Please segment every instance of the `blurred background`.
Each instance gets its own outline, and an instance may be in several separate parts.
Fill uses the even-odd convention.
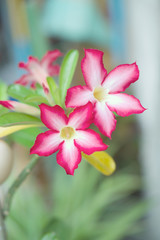
[[[159,69],[160,59],[160,32],[159,28],[160,16],[160,0],[137,0],[131,1],[121,0],[17,0],[0,0],[0,80],[7,84],[11,84],[24,73],[17,66],[20,61],[27,61],[28,56],[32,55],[41,58],[48,50],[59,48],[64,54],[70,49],[75,48],[79,50],[80,56],[78,66],[74,78],[73,85],[84,82],[80,66],[81,59],[84,55],[84,48],[95,48],[104,51],[104,64],[108,72],[119,64],[137,62],[140,70],[140,79],[128,90],[139,98],[142,104],[148,110],[139,116],[132,116],[124,118],[118,117],[118,122],[116,130],[113,134],[112,141],[107,140],[110,146],[108,150],[115,160],[117,165],[117,170],[112,177],[104,177],[86,163],[82,162],[74,177],[65,175],[63,169],[56,165],[55,156],[40,162],[34,173],[27,182],[18,192],[12,206],[11,215],[7,220],[7,226],[9,233],[9,240],[39,240],[44,232],[55,231],[59,239],[76,240],[156,240],[160,240],[160,189],[159,185],[160,179],[160,161],[159,152],[160,142],[159,137],[160,131],[159,122],[160,118],[158,110],[159,106],[160,73]],[[14,137],[8,140],[12,148],[14,159],[14,169],[10,178],[1,188],[1,194],[6,191],[7,187],[18,173],[27,163],[29,150],[25,147],[13,142]]]

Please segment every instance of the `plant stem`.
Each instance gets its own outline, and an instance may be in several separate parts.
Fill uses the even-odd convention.
[[[6,231],[4,220],[2,211],[1,204],[0,205],[0,240],[7,240],[7,236]]]
[[[34,155],[31,159],[29,163],[22,171],[15,180],[9,189],[5,198],[4,208],[3,209],[3,216],[4,218],[8,216],[9,214],[10,209],[12,200],[14,195],[16,191],[19,187],[24,181],[30,173],[36,164],[38,160],[38,156],[36,155]]]

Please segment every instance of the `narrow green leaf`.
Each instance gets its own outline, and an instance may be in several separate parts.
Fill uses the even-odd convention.
[[[18,84],[13,84],[8,87],[8,91],[7,91],[9,96],[11,96],[11,97],[16,99],[22,102],[26,102],[24,100],[26,97],[34,94],[34,90],[30,89],[27,88]]]
[[[42,238],[42,240],[58,240],[54,232],[53,233],[49,233]]]
[[[78,50],[70,50],[65,56],[63,60],[60,72],[60,77],[59,81],[60,85],[60,96],[62,104],[64,104],[64,102],[67,90],[69,88],[72,81],[73,76],[77,65],[79,54]]]
[[[41,120],[38,118],[27,114],[14,112],[10,112],[5,114],[0,117],[0,126],[4,126],[3,127],[15,124],[23,124],[24,126],[24,122],[26,124],[30,124],[34,123],[41,124]]]
[[[55,91],[55,89],[56,91],[58,87],[55,81],[52,77],[47,77],[47,81],[49,86],[49,88],[51,92],[51,93]]]
[[[55,81],[52,77],[48,77],[47,80],[50,92],[52,96],[55,103],[56,104],[61,105],[59,91],[59,89]]]

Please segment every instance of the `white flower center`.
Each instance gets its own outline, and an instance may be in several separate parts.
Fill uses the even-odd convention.
[[[96,99],[96,100],[100,101],[100,102],[105,100],[107,97],[107,92],[105,88],[101,87],[97,87],[96,89],[95,87],[93,94]]]
[[[60,134],[60,136],[64,139],[69,139],[73,138],[74,134],[75,136],[75,131],[72,127],[68,126],[63,128],[62,127]]]

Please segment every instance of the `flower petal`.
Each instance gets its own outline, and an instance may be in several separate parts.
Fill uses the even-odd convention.
[[[23,68],[28,71],[30,75],[32,78],[31,82],[32,81],[37,82],[43,86],[45,86],[45,88],[48,88],[47,80],[46,79],[49,75],[49,74],[44,67],[42,67],[38,59],[34,57],[30,56],[27,63],[26,64],[22,62],[19,65],[20,68]]]
[[[80,151],[75,145],[73,141],[73,140],[71,141],[66,141],[60,146],[60,150],[57,155],[57,162],[60,166],[64,168],[67,174],[74,175],[74,171],[77,167],[78,169],[78,165],[81,161],[81,155]]]
[[[34,79],[32,75],[30,74],[25,74],[20,77],[22,78],[20,78],[13,83],[18,84],[25,86],[33,81],[34,81]]]
[[[34,64],[37,64],[35,65],[39,64],[39,60],[36,58],[32,56],[29,56],[28,61],[27,63],[21,62],[19,64],[19,68],[22,68],[26,70],[27,71],[31,72],[31,69],[34,68]]]
[[[87,103],[87,104],[81,107],[76,108],[69,116],[68,125],[74,127],[76,129],[85,129],[89,127],[93,120],[93,116],[92,113],[93,108],[91,103]]]
[[[38,110],[36,107],[31,106],[27,104],[22,103],[15,101],[9,100],[7,101],[0,101],[0,105],[1,105],[11,110],[18,112],[29,114],[36,116],[39,116],[40,114],[39,108]]]
[[[38,154],[40,156],[48,156],[52,154],[58,150],[60,146],[61,143],[63,142],[61,138],[60,139],[60,134],[51,130],[47,131],[38,135],[36,139],[35,143],[31,149],[30,152],[30,154]]]
[[[72,108],[82,106],[86,104],[90,101],[93,102],[94,100],[93,94],[91,90],[86,86],[83,86],[79,85],[68,89],[65,103],[66,105],[66,107],[70,107]]]
[[[145,109],[141,104],[140,101],[136,98],[134,96],[123,93],[118,93],[120,94],[108,94],[107,101],[106,100],[107,105],[111,111],[115,111],[118,115],[122,116],[122,117],[131,115],[132,114],[137,114],[141,113],[146,110]]]
[[[54,65],[52,65],[54,61],[56,61],[57,58],[63,55],[62,54],[59,50],[55,49],[57,50],[49,51],[48,51],[42,59],[41,62],[41,66],[45,68],[48,73],[48,69],[52,67],[54,68]]]
[[[49,66],[47,71],[48,71],[49,76],[55,76],[59,74],[60,70],[60,67],[57,63],[56,65]]]
[[[104,67],[103,62],[103,54],[105,54],[101,51],[92,49],[86,49],[85,52],[85,56],[82,60],[81,65],[83,75],[87,86],[92,90],[96,87],[101,85],[102,82],[107,72]]]
[[[41,114],[41,119],[44,124],[50,129],[57,130],[55,131],[60,131],[61,128],[67,124],[68,120],[63,109],[60,106],[56,105],[52,107],[45,104],[41,104],[40,106]]]
[[[102,84],[102,86],[106,87],[109,91],[109,93],[118,93],[123,91],[130,86],[130,84],[138,80],[139,76],[139,70],[137,65],[135,64],[137,63],[132,63],[134,64],[126,64],[120,65],[118,66],[109,73],[104,80]]]
[[[73,141],[75,141],[75,144],[80,150],[89,155],[96,151],[101,151],[106,150],[108,146],[105,144],[103,142],[99,134],[94,131],[90,129],[86,129],[88,130],[78,130],[76,131],[77,135],[77,138]]]
[[[15,109],[14,108],[13,103],[15,101],[0,101],[0,105],[2,105],[2,106],[11,110]]]
[[[94,123],[99,129],[101,133],[111,138],[111,135],[114,130],[115,130],[116,126],[116,120],[114,115],[110,110],[105,103],[96,102],[94,109]]]

